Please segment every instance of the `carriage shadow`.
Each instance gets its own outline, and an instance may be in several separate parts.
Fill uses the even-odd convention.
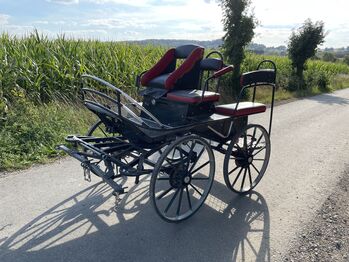
[[[156,214],[149,202],[148,192],[149,178],[145,178],[136,186],[132,187],[127,195],[123,199],[115,212],[113,208],[114,199],[109,188],[104,183],[98,183],[83,190],[46,211],[6,239],[0,240],[0,261],[7,261],[270,261],[269,240],[270,223],[267,203],[259,193],[255,192],[245,196],[240,196],[233,194],[222,184],[215,181],[210,195],[201,209],[197,214],[188,220],[178,224],[169,224],[161,220]]]

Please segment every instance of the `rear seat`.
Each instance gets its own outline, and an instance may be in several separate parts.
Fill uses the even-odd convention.
[[[237,117],[241,116],[245,116],[255,114],[262,113],[266,111],[266,107],[265,105],[260,103],[246,102],[239,102],[237,110],[236,107],[236,103],[223,105],[219,105],[215,107],[215,111],[216,113],[221,115]]]

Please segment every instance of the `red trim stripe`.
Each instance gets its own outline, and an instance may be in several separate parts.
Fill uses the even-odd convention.
[[[191,53],[186,59],[181,66],[178,67],[175,71],[170,74],[165,83],[165,88],[168,90],[172,89],[178,80],[181,78],[193,68],[197,61],[201,60],[203,58],[204,52],[204,48],[199,47],[195,49],[194,49]]]

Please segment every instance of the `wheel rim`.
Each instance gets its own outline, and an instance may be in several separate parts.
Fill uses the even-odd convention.
[[[237,134],[228,147],[225,157],[224,164],[224,177],[226,185],[233,191],[239,193],[246,193],[252,190],[261,180],[267,168],[270,156],[270,141],[269,136],[265,128],[259,125],[248,125],[238,134]]]
[[[152,174],[150,189],[152,201],[155,208],[160,217],[169,222],[178,222],[186,219],[193,215],[201,206],[204,202],[208,195],[214,179],[215,164],[214,157],[212,150],[206,141],[199,137],[195,136],[190,136],[179,139],[166,148],[164,152],[161,156]]]

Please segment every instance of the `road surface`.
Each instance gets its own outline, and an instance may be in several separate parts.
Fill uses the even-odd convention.
[[[35,167],[28,170],[0,176],[0,261],[203,261],[280,261],[281,257],[286,254],[302,229],[313,218],[315,213],[332,191],[340,175],[349,169],[349,88],[338,92],[303,99],[280,105],[275,108],[272,138],[272,156],[265,176],[252,194],[242,197],[230,192],[224,184],[222,170],[223,157],[216,152],[216,177],[209,197],[202,208],[190,219],[179,224],[168,224],[158,217],[149,202],[148,195],[149,177],[145,177],[137,186],[133,186],[133,179],[124,182],[131,187],[116,211],[110,189],[96,178],[90,183],[83,181],[82,171],[78,162],[72,159],[63,159],[53,164]],[[268,113],[252,117],[249,122],[266,124]]]

